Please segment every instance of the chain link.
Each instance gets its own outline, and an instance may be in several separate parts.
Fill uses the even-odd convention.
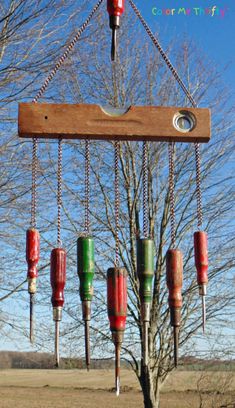
[[[142,162],[143,190],[143,232],[144,238],[148,238],[148,175],[147,156],[147,143],[145,140],[143,143],[143,151]]]
[[[60,249],[62,247],[61,234],[61,217],[62,197],[62,139],[60,139],[62,138],[58,139],[58,160],[57,179],[58,180],[57,187],[57,206],[58,210],[57,227],[57,244]]]
[[[120,202],[119,181],[119,153],[120,145],[118,141],[116,141],[115,144],[115,240],[116,244],[115,255],[115,267],[119,267],[119,243],[120,245],[119,238],[119,234],[120,224],[119,220],[120,216]]]
[[[37,227],[36,223],[37,203],[37,180],[38,162],[37,157],[38,143],[36,138],[33,139],[32,159],[32,189],[31,208],[31,225],[32,229]]]
[[[89,24],[94,15],[99,8],[103,1],[104,0],[99,0],[84,23],[80,28],[70,43],[65,50],[63,54],[59,59],[50,73],[41,87],[39,91],[33,101],[34,102],[36,103],[43,95],[47,88],[50,83],[69,55],[70,53],[73,49],[80,37],[83,33]]]
[[[141,14],[139,10],[132,0],[129,0],[130,5],[141,22],[144,28],[155,46],[158,50],[161,56],[177,82],[192,105],[195,109],[198,106],[195,100],[180,77],[176,69],[163,49],[160,43],[153,33]],[[200,165],[201,163],[200,148],[198,143],[194,143],[196,162],[196,185],[197,203],[197,207],[198,227],[200,228],[202,224],[203,220],[202,202],[201,183],[201,169]]]
[[[198,228],[200,229],[202,226],[203,221],[202,202],[201,180],[201,162],[200,147],[199,143],[195,143],[195,153],[196,173],[196,186],[197,206],[197,210]]]
[[[85,144],[85,232],[86,236],[88,236],[90,232],[90,141],[86,139]]]
[[[168,142],[168,148],[169,168],[169,183],[170,203],[170,214],[171,234],[171,246],[174,250],[175,247],[176,241],[176,229],[175,208],[175,196],[174,175],[175,170],[174,161],[174,143],[170,142],[169,144]]]

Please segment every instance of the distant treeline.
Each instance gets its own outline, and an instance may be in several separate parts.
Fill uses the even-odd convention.
[[[191,371],[235,371],[235,360],[231,359],[225,359],[227,360],[219,359],[207,359],[197,358],[189,356],[180,359],[179,369],[186,371],[186,370]]]
[[[18,352],[2,351],[0,354],[0,369],[51,369],[55,368],[55,359],[53,354],[36,352]],[[203,371],[201,370],[226,371],[235,371],[235,360],[214,360],[198,359],[194,357],[184,357],[180,359],[179,369],[184,370]],[[85,363],[83,359],[62,358],[60,364],[60,369],[85,369]],[[110,359],[94,359],[91,363],[91,369],[114,369],[114,361]],[[122,361],[122,367],[127,369],[131,367],[124,361]]]
[[[55,368],[55,360],[54,355],[49,353],[29,352],[18,352],[2,351],[0,354],[0,369],[51,369]],[[60,369],[81,369],[86,368],[84,360],[81,359],[63,358],[60,361]],[[92,360],[90,368],[95,369],[108,369],[114,367],[114,361],[109,359],[98,360],[94,359],[96,360]],[[128,365],[122,362],[123,367],[128,368]]]

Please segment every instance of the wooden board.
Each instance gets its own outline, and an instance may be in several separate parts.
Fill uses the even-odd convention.
[[[196,108],[172,107],[136,106],[131,106],[126,113],[119,116],[114,116],[106,113],[103,108],[97,105],[77,104],[78,105],[66,104],[53,104],[19,103],[18,132],[20,137],[33,138],[48,138],[52,139],[61,137],[64,139],[87,139],[106,140],[153,141],[199,142],[204,144],[210,140],[210,113],[209,109]],[[195,120],[193,129],[186,133],[180,131],[175,128],[173,123],[175,115],[182,111],[192,113]]]

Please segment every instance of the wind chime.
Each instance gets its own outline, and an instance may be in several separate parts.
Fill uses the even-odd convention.
[[[56,365],[59,366],[59,323],[62,318],[62,310],[64,303],[64,290],[66,278],[66,251],[62,248],[61,233],[62,183],[62,139],[85,139],[85,212],[84,233],[77,239],[77,270],[80,283],[80,294],[85,332],[86,365],[88,370],[90,366],[89,323],[91,319],[91,303],[93,295],[93,281],[95,269],[94,242],[90,232],[90,140],[103,140],[114,141],[114,170],[115,218],[115,255],[114,266],[107,270],[107,297],[108,315],[112,337],[115,347],[115,374],[117,396],[120,389],[120,355],[127,315],[127,270],[119,264],[119,221],[120,215],[119,182],[119,157],[120,141],[143,141],[142,165],[143,203],[143,238],[137,237],[137,274],[139,281],[140,314],[142,325],[143,368],[147,369],[149,358],[148,344],[152,302],[152,285],[154,274],[154,241],[149,232],[148,217],[148,152],[149,142],[168,142],[169,168],[169,188],[171,239],[170,247],[166,254],[166,278],[169,294],[170,321],[174,332],[174,364],[178,365],[178,355],[179,333],[181,321],[183,270],[183,254],[176,246],[176,221],[175,216],[174,167],[175,142],[194,143],[196,163],[196,183],[198,231],[194,233],[194,249],[199,293],[202,297],[203,313],[203,331],[206,322],[205,299],[208,279],[207,234],[201,230],[202,222],[201,177],[200,168],[200,142],[207,143],[210,138],[210,110],[198,108],[194,100],[132,0],[128,0],[131,6],[153,43],[160,53],[173,75],[193,106],[192,108],[147,106],[143,107],[132,106],[122,115],[113,115],[96,105],[47,104],[37,103],[79,39],[103,1],[99,0],[96,5],[47,78],[32,103],[19,103],[19,137],[33,138],[31,227],[27,230],[26,257],[28,264],[28,291],[30,295],[30,341],[34,339],[33,315],[34,296],[36,292],[37,266],[39,259],[39,233],[36,227],[37,199],[36,189],[37,185],[37,144],[38,138],[58,139],[58,172],[57,205],[58,209],[57,246],[51,253],[51,274],[53,317],[55,324],[55,343]],[[124,11],[124,0],[108,0],[107,5],[112,33],[111,60],[115,62],[117,46],[117,31],[120,26],[120,18]]]

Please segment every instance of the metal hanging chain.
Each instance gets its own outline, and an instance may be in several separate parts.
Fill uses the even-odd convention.
[[[180,77],[176,69],[171,62],[169,58],[163,49],[160,43],[154,35],[150,28],[144,19],[139,10],[132,0],[128,0],[132,8],[137,16],[140,20],[147,33],[155,46],[158,50],[160,54],[176,80],[185,94],[192,104],[193,107],[197,107],[197,104],[190,92]]]
[[[57,227],[57,242],[58,248],[62,248],[61,233],[61,217],[62,197],[62,139],[58,139],[58,160],[57,179],[57,206],[58,210]]]
[[[147,156],[147,141],[143,142],[143,149],[142,164],[143,192],[143,232],[144,238],[148,238],[148,190],[148,175]]]
[[[173,249],[175,248],[176,240],[176,229],[175,208],[175,196],[174,175],[175,170],[174,159],[174,143],[170,142],[169,144],[168,142],[168,147],[169,167],[169,183],[170,203],[170,214],[171,234],[171,248]]]
[[[37,102],[39,98],[41,98],[46,90],[48,86],[69,55],[70,53],[73,49],[80,37],[83,33],[89,24],[94,15],[99,8],[103,1],[104,0],[99,0],[98,2],[93,9],[84,23],[80,28],[70,43],[65,50],[63,54],[59,59],[50,73],[41,87],[39,91],[33,101],[33,102]]]
[[[84,23],[78,31],[70,43],[67,47],[63,54],[59,59],[50,73],[44,82],[37,94],[33,100],[34,103],[37,103],[38,101],[43,95],[48,87],[48,86],[71,52],[82,34],[85,30],[89,24],[92,18],[104,0],[99,0]],[[37,193],[36,189],[37,187],[37,166],[38,162],[37,157],[37,146],[38,144],[37,139],[33,139],[33,143],[32,166],[32,187],[31,210],[31,227],[36,229],[36,220],[37,202],[36,204],[37,198]],[[60,239],[58,236],[58,240]]]
[[[119,243],[120,245],[119,237],[120,221],[119,223],[120,215],[120,201],[119,180],[119,153],[120,145],[118,141],[116,141],[115,144],[115,245],[115,267],[119,267]]]
[[[38,162],[37,155],[38,145],[37,140],[35,137],[33,140],[32,160],[32,187],[31,206],[31,228],[35,228],[36,230],[36,222],[37,204],[37,180]]]
[[[196,143],[194,144],[195,148],[195,153],[196,173],[196,186],[197,206],[197,210],[198,228],[200,229],[202,227],[203,221],[202,200],[202,196],[201,181],[201,160],[200,147],[199,143]]]
[[[139,10],[132,0],[128,0],[132,8],[139,19],[150,38],[162,57],[175,79],[194,108],[196,108],[197,104],[190,92],[187,88],[177,71],[166,54],[157,38],[154,35],[147,23],[144,19]],[[200,148],[199,143],[194,143],[196,163],[196,185],[197,203],[197,207],[198,227],[200,228],[202,224],[203,220],[202,202],[201,183],[201,169],[200,165],[201,161],[200,152]]]
[[[90,141],[86,139],[85,144],[85,229],[84,227],[86,236],[88,236],[90,232]]]

